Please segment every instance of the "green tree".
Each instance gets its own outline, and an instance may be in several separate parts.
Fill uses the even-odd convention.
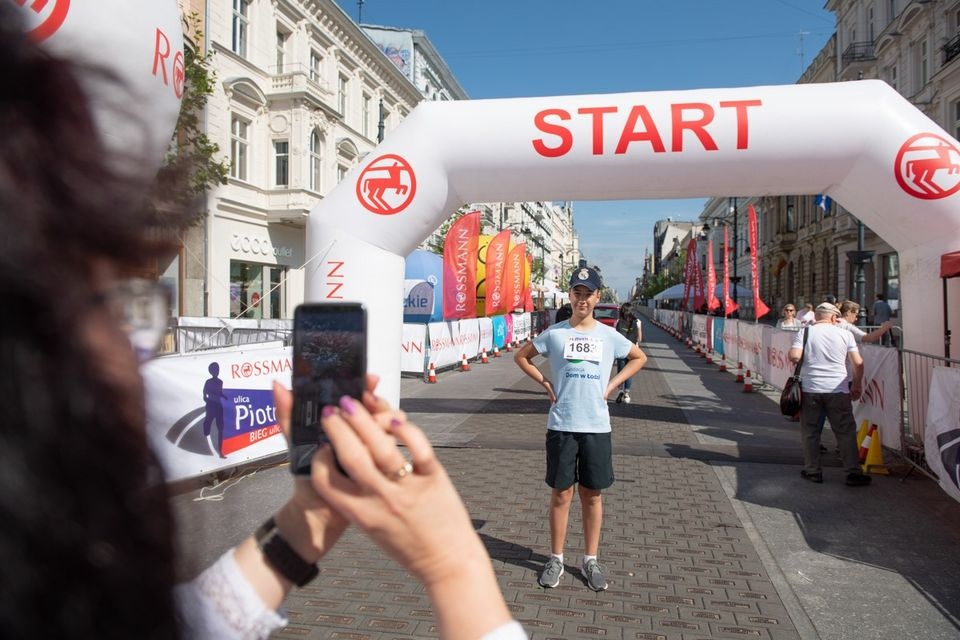
[[[544,262],[542,258],[538,257],[533,257],[531,264],[531,282],[543,284],[545,275]]]
[[[428,242],[428,250],[438,255],[442,256],[444,251],[444,245],[446,237],[452,225],[467,212],[466,207],[462,207],[444,222],[430,238]]]
[[[221,149],[201,129],[201,117],[205,106],[215,87],[216,74],[211,70],[211,55],[203,52],[203,33],[200,29],[200,16],[195,12],[186,17],[196,48],[186,47],[184,54],[184,74],[183,93],[178,120],[169,151],[156,179],[151,200],[161,219],[164,210],[184,210],[195,208],[197,213],[192,222],[199,223],[205,216],[205,208],[200,205],[202,197],[211,186],[227,183],[230,167],[229,158],[218,158]]]
[[[643,298],[650,299],[656,294],[676,284],[679,284],[683,279],[683,272],[686,261],[686,257],[687,253],[686,249],[682,249],[678,254],[676,259],[670,263],[669,268],[651,277],[643,291]]]

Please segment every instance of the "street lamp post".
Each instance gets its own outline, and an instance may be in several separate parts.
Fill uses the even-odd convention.
[[[738,270],[738,205],[736,196],[729,199],[731,203],[730,210],[733,216],[733,273],[731,280],[733,287],[733,301],[735,305],[739,305],[738,290],[738,283],[740,279],[737,272]],[[739,310],[738,307],[729,316],[733,318],[739,318]]]
[[[855,274],[855,294],[859,307],[857,322],[858,325],[863,326],[866,324],[866,304],[865,279],[864,266],[870,263],[875,252],[868,250],[864,250],[864,226],[862,222],[858,220],[857,237],[857,250],[853,251],[847,252],[848,259],[853,263],[856,269]]]

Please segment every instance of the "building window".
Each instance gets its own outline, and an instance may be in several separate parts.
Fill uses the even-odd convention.
[[[338,105],[339,111],[342,116],[346,114],[348,95],[347,96],[348,88],[348,78],[344,75],[340,74],[338,80]]]
[[[370,129],[370,118],[371,96],[365,93],[364,92],[362,102],[362,121],[361,126],[363,137],[369,137]]]
[[[321,175],[322,161],[321,154],[321,137],[315,130],[311,135],[310,144],[310,182],[309,186],[311,190],[320,191],[322,186]]]
[[[249,4],[248,0],[233,0],[232,35],[232,51],[242,57],[246,57],[247,51],[248,20],[248,8]]]
[[[278,30],[276,34],[276,73],[279,74],[284,72],[287,34]]]
[[[867,8],[867,28],[868,40],[872,43],[875,39],[875,17],[874,8],[872,5]]]
[[[230,260],[230,316],[234,318],[282,318],[286,307],[286,283],[287,267],[280,265],[270,265]]]
[[[896,4],[896,0],[888,0],[887,6],[888,10],[888,22],[892,22],[897,16]]]
[[[796,227],[794,205],[789,198],[786,207],[786,232],[796,232]]]
[[[920,42],[919,49],[919,53],[920,57],[919,62],[919,74],[920,88],[925,87],[929,80],[929,48],[928,41],[925,39]]]
[[[883,276],[882,290],[886,298],[892,309],[897,310],[899,306],[899,258],[897,253],[892,253],[881,256]]]
[[[831,294],[836,294],[832,289],[830,257],[829,253],[825,248],[822,253],[822,265],[821,269],[823,276],[823,286],[826,293]]]
[[[887,82],[894,90],[898,90],[897,66],[894,64],[887,68],[886,77]]]
[[[310,54],[309,71],[309,75],[311,80],[319,84],[321,79],[321,74],[322,56],[315,50],[311,50]]]
[[[342,181],[349,169],[345,166],[341,164],[338,164],[337,171],[337,179],[338,183]]]
[[[960,133],[960,100],[958,100],[953,103],[953,107],[952,111],[953,115],[953,121],[954,137],[956,138]]]
[[[289,182],[289,144],[287,140],[280,141],[274,141],[275,163],[275,185],[279,187],[284,186],[288,186]]]
[[[248,135],[249,123],[237,116],[233,116],[231,122],[231,177],[241,180],[247,180]]]

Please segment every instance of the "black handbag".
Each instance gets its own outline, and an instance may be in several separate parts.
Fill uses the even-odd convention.
[[[793,417],[800,411],[802,400],[801,379],[801,371],[805,354],[805,349],[808,336],[808,328],[804,328],[803,349],[800,360],[797,362],[794,373],[786,382],[782,391],[780,399],[780,409],[783,416]]]

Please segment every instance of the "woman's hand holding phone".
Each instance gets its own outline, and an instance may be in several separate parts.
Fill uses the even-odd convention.
[[[342,515],[355,524],[425,585],[433,603],[442,637],[449,637],[453,632],[478,637],[510,620],[510,615],[496,581],[490,560],[461,499],[423,432],[400,414],[387,411],[371,412],[368,402],[359,403],[345,396],[337,408],[327,407],[322,417],[323,427],[340,463],[348,475],[338,472],[331,446],[324,446],[314,458],[312,473],[313,484],[320,496]],[[397,446],[398,441],[408,449],[411,459],[409,464]]]

